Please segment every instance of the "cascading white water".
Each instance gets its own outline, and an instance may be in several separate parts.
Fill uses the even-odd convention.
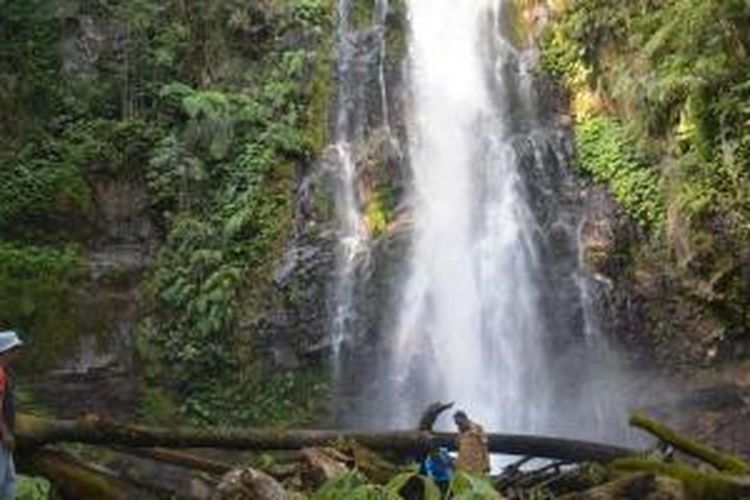
[[[340,167],[340,187],[337,206],[338,220],[341,222],[337,260],[337,281],[334,300],[334,308],[331,327],[332,343],[332,353],[334,361],[334,371],[338,370],[338,362],[341,352],[342,345],[346,338],[355,313],[353,303],[355,282],[356,278],[355,273],[360,258],[367,252],[368,236],[367,231],[363,223],[355,188],[356,179],[354,162],[352,157],[349,143],[342,141],[334,145],[337,157],[337,162]]]
[[[377,127],[390,132],[383,61],[387,0],[378,0],[371,28],[352,32],[348,23],[353,0],[339,0],[338,64],[339,92],[334,162],[339,223],[339,250],[332,322],[333,358],[338,420],[363,427],[411,427],[428,403],[451,400],[492,431],[540,433],[623,440],[615,421],[624,413],[614,384],[619,383],[615,357],[601,336],[594,299],[600,288],[587,272],[578,241],[582,207],[575,180],[567,173],[568,135],[537,102],[535,86],[524,55],[508,41],[506,17],[511,0],[407,0],[409,26],[408,95],[405,113],[408,154],[397,156],[411,167],[411,195],[404,201],[413,224],[410,232],[394,232],[391,249],[409,248],[402,262],[397,253],[374,254],[373,264],[364,275],[361,256],[369,256],[369,239],[362,222],[352,148]],[[381,121],[374,124],[363,108],[376,85],[382,101]],[[386,258],[398,261],[385,274],[376,266]],[[378,324],[361,325],[364,318],[372,322],[374,309]],[[368,299],[367,308],[357,302],[358,296]]]
[[[339,86],[338,107],[334,129],[334,164],[336,168],[336,183],[335,188],[337,219],[339,221],[336,288],[334,294],[334,307],[331,326],[332,352],[334,363],[334,371],[338,370],[338,361],[342,345],[345,339],[354,314],[353,304],[356,266],[358,257],[367,249],[367,232],[363,222],[356,187],[356,171],[351,149],[351,143],[353,135],[354,119],[351,109],[352,100],[356,98],[350,85],[347,85],[353,62],[354,47],[349,38],[349,24],[351,4],[348,0],[339,0],[338,9],[339,17],[337,34],[338,42],[338,65],[337,72],[342,82]]]
[[[534,219],[525,201],[506,110],[496,104],[505,90],[501,74],[509,52],[496,30],[500,4],[487,0],[408,0],[411,29],[410,65],[413,101],[410,155],[414,178],[415,239],[386,372],[393,378],[395,424],[407,424],[414,416],[414,408],[431,401],[454,400],[492,428],[531,430],[543,424],[548,413],[544,354],[535,270]],[[485,60],[492,53],[499,53],[497,62]]]

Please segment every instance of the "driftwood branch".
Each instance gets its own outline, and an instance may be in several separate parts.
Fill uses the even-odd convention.
[[[736,456],[721,452],[711,447],[680,434],[667,426],[640,413],[635,413],[630,422],[632,426],[639,428],[651,434],[680,451],[712,465],[721,471],[733,474],[750,474],[750,464]]]
[[[447,403],[435,402],[429,406],[421,416],[417,429],[420,431],[432,431],[435,423],[441,414],[454,406],[454,402]]]
[[[23,449],[59,442],[76,442],[95,445],[135,447],[194,448],[212,448],[254,450],[287,450],[334,445],[339,442],[354,441],[375,451],[387,451],[406,454],[418,454],[426,452],[432,446],[443,446],[455,450],[456,435],[452,433],[431,433],[420,431],[369,432],[330,430],[297,430],[237,429],[208,430],[184,428],[165,428],[125,425],[94,418],[85,418],[77,420],[52,420],[20,414],[18,421],[17,435],[19,444]],[[532,456],[576,462],[585,461],[608,462],[615,459],[634,455],[636,451],[626,448],[583,441],[523,435],[488,434],[488,447],[491,452],[513,455]]]

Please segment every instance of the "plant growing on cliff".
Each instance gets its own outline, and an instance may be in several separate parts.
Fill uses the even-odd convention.
[[[155,307],[149,321],[144,324],[142,349],[161,366],[170,368],[169,387],[188,397],[180,409],[194,421],[257,422],[261,415],[250,411],[238,401],[259,401],[271,419],[297,421],[306,413],[292,410],[305,408],[296,376],[275,378],[262,385],[250,383],[249,371],[255,362],[247,358],[257,340],[238,330],[242,318],[257,317],[267,299],[255,293],[268,289],[273,269],[291,224],[294,166],[311,159],[318,127],[308,109],[313,96],[307,79],[316,64],[315,53],[296,48],[269,52],[258,64],[254,84],[241,88],[198,88],[183,82],[173,82],[160,89],[162,104],[173,119],[168,132],[154,150],[146,176],[155,207],[162,215],[168,238],[160,253],[149,289]],[[322,2],[306,1],[290,5],[290,21],[278,29],[323,21]],[[213,381],[224,380],[225,389],[217,390],[215,383],[206,384],[207,372]],[[270,400],[265,391],[274,387]]]
[[[744,146],[748,141],[744,125],[748,118],[747,106],[750,96],[746,71],[750,64],[750,39],[742,28],[750,19],[750,13],[742,1],[677,0],[661,4],[614,2],[607,0],[575,0],[566,6],[546,34],[542,58],[546,67],[570,86],[576,97],[587,94],[600,101],[595,113],[615,112],[623,117],[635,139],[632,144],[652,156],[673,159],[677,169],[663,169],[660,184],[669,183],[683,213],[700,226],[718,218],[728,222],[727,228],[738,237],[745,232],[750,222],[750,211],[742,202],[750,187],[746,166],[750,161]],[[578,136],[591,136],[601,125],[584,125]],[[645,205],[639,212],[652,212]]]
[[[650,167],[643,158],[638,156],[632,143],[628,139],[625,131],[619,123],[612,119],[600,117],[584,121],[576,127],[576,141],[579,164],[584,170],[592,174],[597,181],[607,183],[616,198],[632,217],[645,226],[659,226],[663,221],[665,216],[664,195],[658,171]]]
[[[573,109],[578,121],[576,134],[582,166],[602,182],[606,182],[629,213],[667,243],[666,254],[675,256],[672,273],[689,277],[689,288],[698,288],[722,324],[734,335],[748,334],[745,312],[748,287],[744,276],[746,240],[750,235],[750,116],[750,37],[746,28],[750,21],[750,11],[743,0],[674,0],[666,2],[616,2],[612,0],[575,0],[565,3],[550,24],[543,41],[542,63],[571,90]],[[650,169],[643,166],[641,158],[649,158]]]

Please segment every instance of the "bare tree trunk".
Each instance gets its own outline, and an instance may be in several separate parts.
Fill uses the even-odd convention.
[[[161,428],[119,424],[92,417],[75,420],[53,420],[19,414],[17,434],[20,446],[26,448],[61,442],[76,442],[95,445],[137,447],[198,448],[212,448],[254,450],[286,450],[330,446],[343,441],[354,441],[372,450],[417,455],[425,452],[433,445],[455,449],[456,434],[450,433],[432,433],[420,431],[365,432],[341,430],[283,430],[257,429],[228,429],[210,430],[186,428]],[[490,452],[563,460],[572,462],[593,461],[608,462],[615,459],[635,455],[634,450],[616,446],[574,440],[521,435],[488,434]]]

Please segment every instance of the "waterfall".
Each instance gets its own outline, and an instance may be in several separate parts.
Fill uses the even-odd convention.
[[[406,0],[409,24],[404,105],[396,107],[403,151],[390,128],[384,60],[387,0],[376,1],[371,26],[352,27],[352,0],[338,0],[337,108],[328,164],[332,173],[338,218],[338,254],[331,314],[331,335],[338,421],[358,426],[399,428],[410,427],[429,403],[451,400],[492,431],[533,432],[622,441],[624,410],[618,396],[617,357],[602,334],[599,301],[606,290],[588,273],[579,241],[584,213],[579,182],[569,173],[570,134],[540,102],[527,52],[517,49],[511,41],[511,0]],[[410,180],[400,206],[404,217],[389,246],[372,241],[362,221],[357,148],[384,130]],[[398,255],[377,253],[393,246],[402,250]],[[368,314],[362,315],[361,298],[366,297]]]
[[[375,396],[366,397],[365,421],[377,426],[410,427],[429,402],[451,401],[492,430],[552,433],[616,438],[606,420],[610,402],[607,366],[595,361],[609,351],[600,334],[578,245],[580,209],[563,195],[571,182],[565,159],[569,156],[565,134],[536,106],[533,80],[523,55],[508,41],[507,2],[487,0],[408,0],[410,108],[408,112],[409,156],[413,179],[412,205],[414,228],[404,279],[395,285],[399,300],[386,329],[381,334],[382,349],[375,378]]]
[[[415,240],[387,364],[393,392],[394,423],[404,424],[417,405],[439,400],[454,400],[479,420],[503,428],[533,430],[542,424],[549,406],[545,383],[547,362],[542,347],[543,329],[535,273],[538,269],[534,235],[535,221],[526,202],[514,147],[508,105],[503,101],[510,98],[504,75],[506,59],[513,53],[497,32],[498,4],[474,0],[410,0],[408,4],[411,24],[410,72],[413,98],[410,155],[414,178]],[[496,61],[486,60],[496,54]]]

